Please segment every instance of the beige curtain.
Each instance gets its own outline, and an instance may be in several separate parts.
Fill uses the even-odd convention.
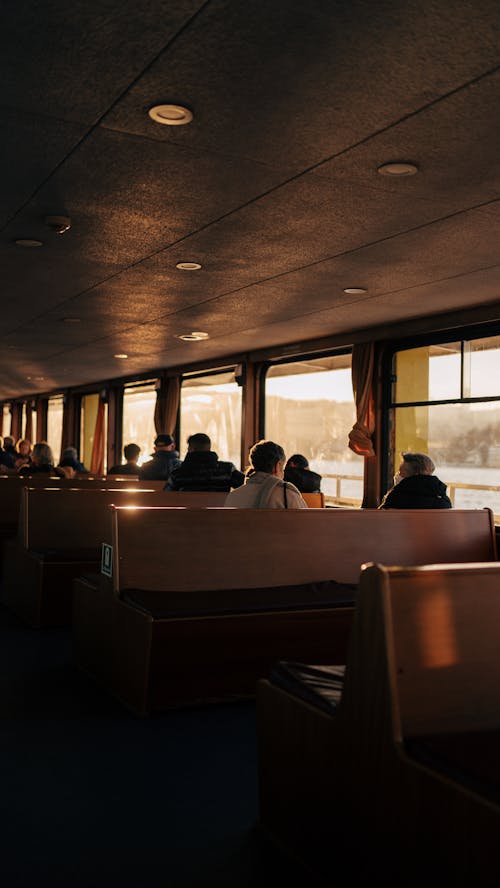
[[[68,447],[75,446],[75,431],[76,409],[76,403],[75,398],[72,394],[67,393],[64,398],[62,431],[61,444],[61,448],[59,457],[54,453],[58,463],[62,457],[63,451]]]
[[[356,408],[357,419],[349,435],[349,448],[357,454],[367,457],[376,456],[373,447],[373,436],[375,429],[375,418],[373,398],[373,390],[374,356],[374,343],[354,345],[352,356],[352,382]]]
[[[180,376],[163,378],[157,391],[157,397],[154,416],[155,429],[157,434],[174,434],[179,406],[180,398]]]
[[[104,474],[105,444],[105,400],[100,396],[98,407],[94,435],[90,465],[90,472],[94,474]]]

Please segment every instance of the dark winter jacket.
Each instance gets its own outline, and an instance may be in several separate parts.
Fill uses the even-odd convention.
[[[231,462],[219,461],[217,453],[210,451],[194,451],[188,452],[181,466],[173,471],[166,489],[177,490],[206,491],[228,491],[232,488],[240,487],[244,482],[244,474],[238,470]]]
[[[166,451],[158,450],[153,454],[153,458],[140,467],[139,480],[161,480],[168,481],[172,471],[180,466],[181,462],[177,451]]]
[[[389,491],[384,498],[379,508],[388,509],[448,509],[453,507],[446,493],[446,485],[435,476],[421,474],[404,478]]]
[[[138,466],[131,463],[126,463],[122,465],[116,465],[107,470],[107,474],[110,475],[138,476],[141,471],[141,467]]]
[[[315,472],[308,469],[289,466],[284,472],[284,480],[294,484],[300,492],[309,493],[313,493],[320,492],[320,488],[322,476]]]

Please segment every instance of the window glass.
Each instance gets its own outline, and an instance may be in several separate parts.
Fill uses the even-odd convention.
[[[3,437],[10,435],[11,427],[11,421],[10,404],[3,404]]]
[[[63,396],[58,396],[48,399],[47,424],[47,440],[53,452],[56,465],[60,459],[62,435],[64,402]]]
[[[396,408],[396,450],[394,463],[397,468],[400,452],[405,450],[428,453],[436,465],[436,475],[449,486],[448,494],[456,508],[492,508],[496,515],[500,516],[500,401],[479,403],[465,403]],[[489,489],[496,486],[497,490]]]
[[[329,502],[348,505],[360,505],[363,495],[364,459],[348,449],[348,435],[356,419],[351,378],[351,355],[344,354],[273,365],[268,369],[265,386],[265,437],[282,445],[288,458],[295,453],[303,454],[309,461],[311,469],[321,474],[323,479],[321,488]]]
[[[395,355],[394,372],[396,379],[394,387],[394,401],[398,403],[452,399],[461,398],[461,342],[403,350]]]
[[[464,358],[464,377],[469,371],[470,375],[470,397],[477,397],[500,396],[500,337],[496,336],[475,340],[469,343],[470,348],[466,352],[468,359]]]
[[[212,450],[217,452],[221,460],[229,460],[239,467],[241,460],[241,437],[242,389],[235,381],[234,370],[194,377],[184,377],[182,381],[180,403],[180,448],[185,454],[187,437],[194,433],[203,432],[211,438]]]
[[[95,429],[100,395],[97,393],[83,396],[81,400],[80,450],[79,452],[80,460],[88,470],[91,470],[91,460]],[[107,426],[107,417],[108,405],[105,403],[104,422],[105,439],[104,452],[104,473],[106,470],[106,448]]]
[[[156,402],[155,380],[139,385],[125,387],[123,397],[123,414],[122,437],[123,446],[132,443],[136,444],[142,449],[138,461],[139,466],[149,460],[154,446],[153,442],[156,436],[154,421],[154,414]],[[116,464],[121,464],[124,460],[123,453],[116,455]]]
[[[20,438],[25,438],[26,436],[26,404],[24,401],[22,405],[21,428],[21,434]]]

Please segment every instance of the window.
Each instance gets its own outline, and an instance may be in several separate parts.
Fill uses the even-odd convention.
[[[356,419],[351,378],[351,354],[336,354],[322,357],[277,364],[268,368],[265,381],[265,437],[283,445],[287,457],[299,452],[309,460],[311,469],[323,475],[322,489],[329,503],[348,505],[360,505],[362,501],[364,460],[348,448],[348,435]]]
[[[402,451],[427,452],[436,464],[436,474],[447,484],[450,497],[456,508],[491,508],[500,517],[500,335],[479,339],[431,345],[399,351],[393,357],[392,421],[391,434],[392,474]]]
[[[123,446],[134,442],[142,449],[138,462],[139,466],[149,460],[156,434],[154,422],[154,414],[156,402],[155,380],[125,387],[123,397],[123,411],[122,438]],[[123,454],[116,454],[116,464],[122,463],[123,459]]]
[[[180,436],[181,446],[184,451],[187,436],[200,432],[206,433],[211,438],[212,450],[217,452],[221,460],[229,460],[239,467],[241,460],[241,436],[242,390],[235,380],[234,369],[202,375],[185,376],[182,381],[180,403]]]
[[[80,449],[79,453],[80,459],[87,469],[91,470],[91,461],[95,430],[100,395],[96,393],[83,396],[81,400],[80,429]],[[104,436],[106,441],[107,431],[107,413],[108,407],[105,403],[104,422]],[[104,473],[106,470],[106,443],[104,443]]]
[[[11,431],[11,419],[10,404],[3,404],[3,424],[2,428],[3,436],[9,436]]]
[[[48,399],[47,414],[47,441],[53,451],[55,462],[58,463],[60,458],[62,435],[64,401],[63,396],[55,396]]]

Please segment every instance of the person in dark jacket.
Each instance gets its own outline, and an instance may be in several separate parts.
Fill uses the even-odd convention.
[[[207,434],[201,433],[195,433],[188,438],[188,451],[182,465],[173,471],[165,489],[176,490],[207,491],[230,491],[230,489],[240,487],[244,482],[244,475],[230,462],[219,460],[217,453],[211,451],[211,441]]]
[[[138,476],[141,470],[137,463],[141,450],[141,449],[137,444],[131,443],[124,447],[123,451],[126,462],[123,464],[112,466],[107,472],[108,475],[127,475]]]
[[[298,454],[294,454],[287,461],[284,471],[284,480],[295,485],[300,492],[311,493],[320,492],[320,488],[322,477],[317,473],[309,469],[309,463],[305,456]]]
[[[417,453],[401,453],[402,461],[395,479],[395,484],[387,493],[379,507],[381,509],[448,509],[453,507],[446,493],[446,485],[438,478],[432,474],[435,469],[435,465],[428,455]]]
[[[69,446],[63,450],[62,457],[58,467],[63,468],[71,468],[75,473],[88,474],[88,471],[82,462],[78,459],[78,453],[75,447]]]
[[[154,452],[151,460],[143,464],[138,475],[140,480],[161,480],[168,481],[173,470],[181,466],[181,462],[179,458],[179,453],[176,451],[174,438],[169,434],[160,434],[155,438],[154,445]]]

